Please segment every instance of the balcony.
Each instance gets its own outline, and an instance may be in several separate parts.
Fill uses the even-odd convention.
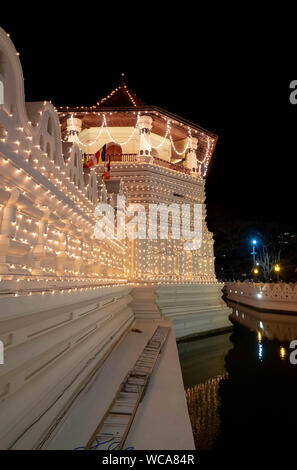
[[[184,174],[190,175],[191,173],[189,169],[180,164],[174,164],[172,163],[156,157],[151,156],[151,163],[162,167],[168,169],[172,170],[177,171]],[[134,163],[138,161],[137,160],[138,154],[136,153],[121,153],[117,154],[107,154],[108,158],[110,156],[111,163],[112,162]]]

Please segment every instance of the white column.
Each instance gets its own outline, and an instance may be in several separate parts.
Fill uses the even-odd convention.
[[[29,245],[25,244],[20,241],[14,239],[16,232],[16,224],[17,202],[21,194],[17,188],[13,188],[10,193],[10,196],[3,210],[3,214],[0,233],[0,274],[7,274],[9,271],[9,266],[8,261],[10,257],[14,257],[20,258],[26,255],[29,250]]]
[[[198,177],[198,165],[196,153],[197,148],[198,144],[198,139],[194,137],[188,137],[188,147],[187,151],[186,158],[185,166],[191,171],[191,175],[194,176]]]
[[[41,262],[46,258],[45,241],[45,235],[47,230],[47,226],[50,215],[50,209],[44,205],[41,209],[45,212],[39,221],[38,230],[38,238],[37,243],[34,247],[32,252],[33,258],[33,267],[32,274],[42,274],[43,272],[41,266]]]
[[[68,257],[66,254],[67,234],[69,230],[71,223],[70,221],[67,221],[59,237],[60,239],[59,250],[59,254],[56,254],[56,275],[58,276],[62,276],[65,274],[64,271],[65,264],[68,259]]]
[[[67,119],[67,126],[68,142],[75,142],[77,141],[77,137],[81,131],[82,129],[82,121],[79,119],[74,117],[72,118]]]
[[[151,149],[150,134],[152,127],[153,120],[151,116],[147,115],[142,115],[140,116],[139,127],[140,128],[139,135],[140,135],[139,142],[139,156],[150,156],[151,154]]]
[[[1,227],[1,235],[11,238],[15,237],[16,225],[16,217],[17,205],[16,203],[20,195],[20,192],[16,187],[11,190],[10,196],[6,205],[3,211],[3,215]]]

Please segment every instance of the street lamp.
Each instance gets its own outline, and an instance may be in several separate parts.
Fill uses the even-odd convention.
[[[278,264],[274,265],[274,271],[276,272],[277,278],[277,282],[279,282],[279,280],[280,266],[281,265]]]
[[[254,268],[253,271],[253,273],[257,275],[259,272],[258,268]]]
[[[255,257],[256,253],[255,249],[257,242],[257,241],[258,240],[254,239],[253,238],[252,243],[253,250],[251,254],[253,255],[253,270],[256,275],[254,268],[255,268]]]

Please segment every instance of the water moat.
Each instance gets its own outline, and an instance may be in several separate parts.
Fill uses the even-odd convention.
[[[296,403],[297,391],[297,366],[290,363],[289,357],[291,352],[290,343],[294,335],[296,317],[282,315],[282,323],[276,323],[273,316],[234,304],[229,304],[233,311],[230,317],[234,324],[233,330],[219,335],[193,339],[178,343],[178,347],[190,417],[197,450],[234,449],[293,448],[296,444],[296,433],[297,411]]]

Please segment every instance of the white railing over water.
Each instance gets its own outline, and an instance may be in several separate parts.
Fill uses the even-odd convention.
[[[227,282],[225,284],[224,291],[228,299],[260,308],[268,308],[279,310],[297,311],[297,284],[289,283],[264,283],[242,282]]]

